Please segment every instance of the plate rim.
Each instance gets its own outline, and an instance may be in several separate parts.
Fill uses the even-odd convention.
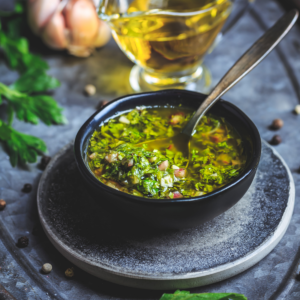
[[[190,288],[213,283],[229,278],[240,273],[253,266],[271,252],[279,242],[285,233],[290,223],[294,208],[295,198],[295,187],[292,175],[286,163],[279,153],[265,141],[263,139],[262,143],[272,150],[272,151],[280,160],[287,172],[290,182],[289,196],[286,208],[278,225],[272,235],[269,235],[267,239],[256,248],[243,257],[231,262],[209,269],[200,271],[178,274],[149,274],[141,273],[139,274],[128,271],[120,270],[116,266],[111,267],[104,263],[93,262],[85,258],[60,240],[54,233],[44,217],[41,205],[42,201],[41,197],[43,184],[59,157],[71,147],[73,146],[73,141],[65,146],[53,157],[43,173],[39,182],[37,193],[37,205],[39,217],[42,227],[50,241],[61,254],[75,265],[87,272],[102,279],[123,285],[134,287],[150,289],[181,288]]]

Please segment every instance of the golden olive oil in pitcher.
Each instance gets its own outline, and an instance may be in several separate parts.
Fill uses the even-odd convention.
[[[126,55],[136,64],[130,72],[129,81],[132,88],[136,91],[156,90],[164,88],[175,87],[181,88],[206,76],[202,64],[202,60],[217,36],[231,11],[233,0],[107,0],[101,0],[99,8],[99,17],[110,25],[115,40]]]
[[[226,0],[213,1],[201,0],[190,0],[180,1],[178,0],[160,1],[134,0],[128,8],[126,16],[110,21],[112,26],[114,37],[117,42],[130,59],[137,63],[148,72],[168,73],[181,72],[185,70],[196,69],[199,65],[204,55],[213,42],[223,25],[230,12],[231,2]],[[152,7],[159,7],[159,2],[163,8],[156,8],[152,9]]]

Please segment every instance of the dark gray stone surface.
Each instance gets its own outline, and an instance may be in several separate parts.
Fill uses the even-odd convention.
[[[171,275],[185,275],[214,268],[244,258],[273,236],[275,230],[280,222],[290,196],[290,187],[289,176],[281,161],[265,143],[263,143],[261,159],[254,182],[244,197],[236,205],[226,212],[201,226],[184,230],[166,230],[146,228],[135,223],[118,222],[114,215],[101,210],[89,195],[75,162],[72,145],[62,152],[51,167],[42,183],[39,203],[42,208],[42,215],[50,229],[61,243],[70,248],[78,255],[87,260],[92,264],[99,264],[104,267],[108,267],[119,274],[124,273],[139,276],[149,276],[153,277]]]
[[[296,186],[296,205],[292,220],[286,234],[277,247],[263,260],[255,266],[240,275],[220,283],[191,291],[227,292],[231,291],[244,293],[249,299],[299,299],[300,285],[294,280],[298,264],[300,240],[300,206],[299,201],[300,175],[297,171],[300,165],[299,149],[300,145],[300,117],[292,113],[294,106],[299,103],[298,91],[293,84],[292,78],[300,80],[300,45],[299,41],[300,29],[295,27],[287,37],[282,41],[278,50],[274,52],[234,88],[223,97],[240,107],[256,124],[263,139],[268,140],[275,134],[267,128],[274,118],[282,118],[286,124],[279,132],[283,139],[282,143],[276,148],[285,160],[293,173]],[[76,269],[76,276],[70,280],[64,278],[64,271],[71,265],[52,246],[39,227],[35,201],[37,184],[41,173],[36,164],[31,165],[25,170],[11,167],[6,154],[0,151],[0,198],[4,198],[9,203],[5,211],[0,212],[0,283],[19,300],[47,299],[89,299],[93,300],[110,299],[159,299],[161,292],[143,291],[121,287],[102,281]],[[72,140],[81,124],[94,112],[96,106],[101,99],[111,99],[131,92],[128,82],[129,72],[132,64],[122,53],[112,40],[107,46],[99,50],[89,59],[81,59],[68,56],[63,52],[43,52],[51,67],[49,72],[61,80],[62,86],[54,92],[54,96],[65,109],[65,114],[69,121],[69,125],[48,127],[43,124],[36,126],[15,121],[14,126],[23,132],[36,135],[46,141],[50,155],[54,155],[60,148]],[[275,1],[267,0],[257,0],[254,5],[254,10],[247,13],[225,37],[212,54],[206,57],[205,61],[212,73],[213,83],[217,82],[242,53],[263,33],[264,25],[270,26],[284,13]],[[1,59],[0,66],[0,81],[9,84],[17,78],[17,74],[9,70]],[[81,91],[88,82],[97,86],[97,94],[89,99]],[[16,241],[22,234],[30,237],[29,248],[21,249],[15,247]],[[59,266],[48,275],[42,275],[39,270],[45,261]],[[20,191],[25,183],[34,183],[34,190],[29,194],[24,194]],[[2,105],[0,112],[4,110]]]

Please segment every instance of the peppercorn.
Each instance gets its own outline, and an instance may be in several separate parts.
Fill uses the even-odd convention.
[[[282,141],[281,137],[278,135],[274,135],[270,142],[271,145],[277,145],[281,143]]]
[[[2,209],[3,211],[6,206],[6,202],[2,199],[0,199],[0,212]]]
[[[40,163],[40,167],[43,171],[44,170],[50,161],[51,159],[51,157],[49,156],[43,155],[45,156],[42,156]]]
[[[104,100],[102,101],[100,101],[96,107],[97,110],[101,109],[101,108],[105,105],[110,101]]]
[[[69,278],[73,277],[74,275],[74,268],[72,267],[73,268],[68,268],[65,272],[65,276]]]
[[[48,263],[45,263],[42,267],[42,272],[46,274],[49,274],[52,270],[52,265]]]
[[[24,237],[20,237],[18,240],[17,245],[19,248],[23,248],[27,247],[29,243],[29,239],[25,236]]]
[[[277,130],[283,127],[284,123],[283,120],[279,119],[274,119],[271,126],[272,129]]]
[[[295,106],[294,111],[295,113],[299,115],[300,113],[300,105],[299,104]]]
[[[32,185],[30,184],[25,184],[22,190],[24,193],[30,193],[32,189]]]
[[[87,96],[91,96],[95,94],[96,92],[96,87],[94,85],[90,84],[89,84],[85,86],[84,90]]]

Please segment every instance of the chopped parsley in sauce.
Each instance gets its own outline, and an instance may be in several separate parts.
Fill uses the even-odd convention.
[[[124,192],[138,196],[157,199],[172,198],[186,198],[204,195],[217,189],[228,183],[242,171],[246,161],[246,157],[241,138],[228,122],[222,118],[212,115],[204,116],[196,128],[196,132],[191,139],[190,152],[190,161],[186,169],[188,159],[172,145],[163,145],[159,142],[154,149],[147,149],[147,145],[142,145],[144,141],[171,137],[179,133],[191,117],[193,111],[181,108],[150,108],[138,107],[131,111],[111,119],[94,132],[90,140],[88,148],[88,162],[91,170],[100,181],[111,187]]]

